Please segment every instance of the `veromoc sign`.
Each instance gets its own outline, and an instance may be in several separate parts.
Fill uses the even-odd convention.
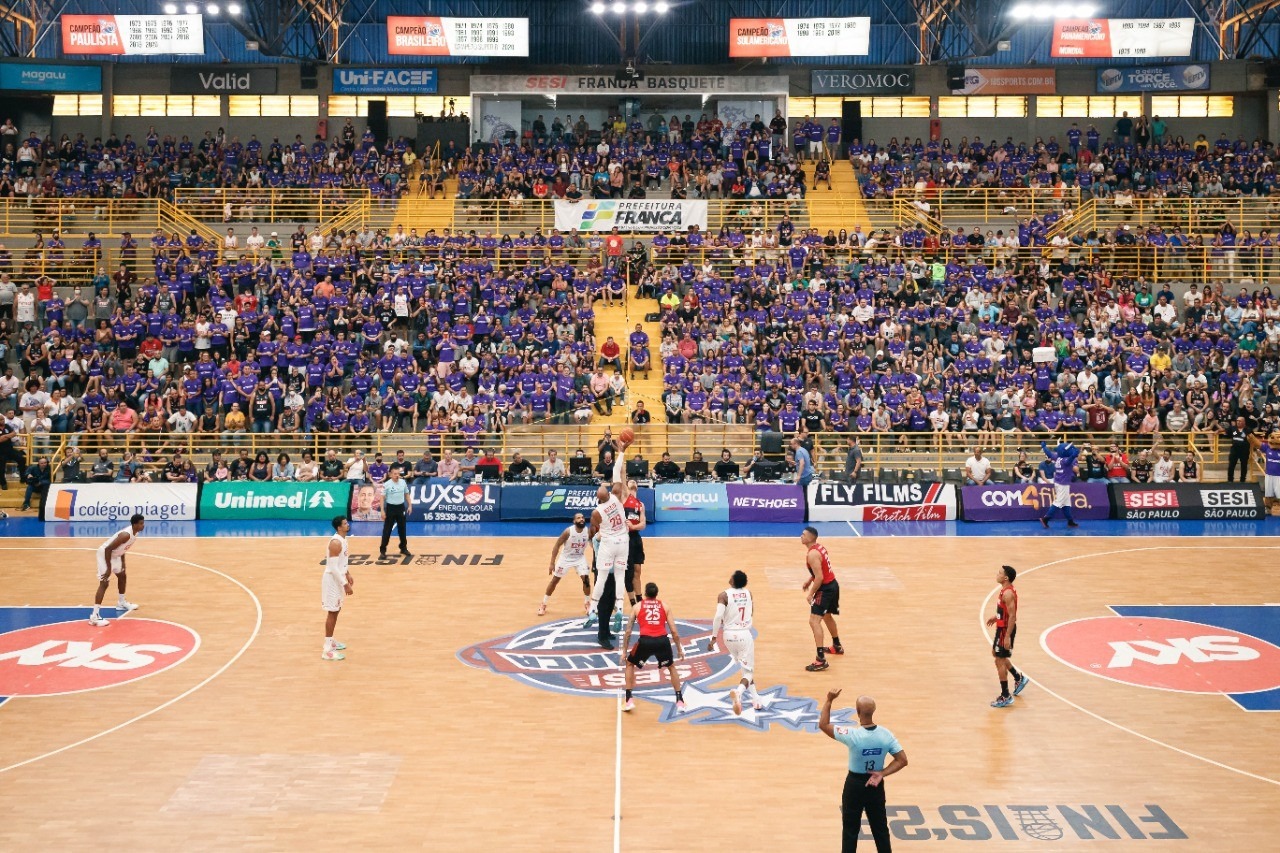
[[[914,91],[915,75],[914,68],[869,68],[863,69],[826,70],[811,72],[811,93],[815,95],[830,94],[910,94]]]

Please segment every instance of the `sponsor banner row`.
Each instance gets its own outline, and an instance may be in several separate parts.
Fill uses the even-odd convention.
[[[841,18],[734,18],[730,20],[730,38],[729,55],[733,58],[831,56],[867,55],[869,51],[870,17],[845,17]]]
[[[919,481],[910,483],[892,484],[860,483],[854,484],[826,483],[810,483],[808,491],[809,521],[859,521],[872,522],[903,521],[942,521],[955,520],[957,516],[957,497],[955,485]]]
[[[174,94],[249,94],[272,95],[278,91],[278,69],[258,66],[195,66],[175,65],[170,68],[170,91]]]
[[[1005,521],[1031,521],[1040,518],[1052,504],[1055,487],[1051,484],[1019,484],[1009,485],[966,486],[961,489],[961,516],[963,520],[978,522]],[[1076,483],[1071,486],[1071,504],[1074,518],[1097,520],[1111,518],[1111,502],[1108,483]]]
[[[44,507],[44,522],[113,522],[127,520],[134,514],[143,514],[148,520],[169,521],[194,520],[197,516],[197,484],[131,484],[54,484],[49,488]]]
[[[573,202],[558,200],[554,202],[555,227],[562,232],[607,232],[616,227],[623,231],[684,231],[693,224],[706,231],[708,219],[708,205],[706,200],[635,201],[625,200],[603,200],[584,202]]]
[[[1261,519],[1265,516],[1262,490],[1257,483],[1189,483],[1185,484],[1112,484],[1111,489],[1116,518],[1127,520],[1170,520]]]
[[[529,18],[470,18],[423,16],[387,16],[388,53],[393,55],[446,56],[486,56],[527,57],[529,53]]]
[[[1053,23],[1053,31],[1051,55],[1055,58],[1153,58],[1190,56],[1195,25],[1195,18],[1166,18],[1162,19],[1056,19]]]
[[[102,69],[100,65],[60,65],[14,62],[0,63],[0,89],[52,92],[85,92],[94,93],[102,91]]]
[[[333,93],[338,94],[372,95],[377,94],[436,94],[438,85],[437,68],[334,67],[333,72]]]
[[[198,14],[180,15],[118,15],[105,14],[101,15],[61,15],[62,53],[68,55],[156,55],[167,54],[200,55],[205,53],[202,16]]]
[[[954,91],[955,95],[1053,94],[1057,92],[1056,70],[1051,68],[965,68],[964,88]]]
[[[502,487],[499,516],[502,521],[535,521],[540,520],[571,521],[575,514],[583,513],[589,520],[592,512],[598,505],[598,487],[591,485],[507,485]],[[645,507],[646,519],[655,520],[655,493],[653,488],[640,488],[637,495]]]
[[[1097,70],[1097,92],[1102,93],[1181,91],[1206,90],[1210,88],[1210,67],[1206,64],[1164,65],[1129,67],[1105,67]]]
[[[338,515],[348,513],[352,491],[351,485],[346,482],[256,482],[235,481],[202,484],[199,496],[199,519],[225,519],[329,520]]]
[[[788,94],[790,90],[789,78],[784,75],[667,75],[646,73],[643,78],[619,78],[612,74],[602,75],[535,74],[531,75],[471,75],[470,90],[473,94],[528,94],[595,93],[613,91],[628,91],[664,93],[684,92],[701,94],[767,96]]]
[[[656,486],[656,520],[664,522],[690,522],[711,521],[800,523],[805,519],[804,494],[799,486],[779,484],[721,483],[682,483]]]

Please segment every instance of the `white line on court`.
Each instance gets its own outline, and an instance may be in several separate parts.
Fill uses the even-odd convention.
[[[232,666],[248,649],[256,639],[262,626],[263,614],[261,603],[253,592],[238,580],[218,570],[182,559],[139,552],[130,552],[130,556],[141,556],[165,560],[209,572],[224,578],[242,589],[251,599],[257,611],[253,630],[243,645],[228,661],[202,681],[175,697],[154,708],[136,716],[111,728],[59,748],[5,767],[0,767],[0,774],[19,768],[62,753],[114,733],[163,710],[193,694],[211,682]],[[43,548],[21,547],[4,547],[1,551],[95,551],[96,548],[47,547]]]
[[[854,525],[852,521],[847,520],[846,523],[855,535],[857,537],[861,539],[862,535]]]
[[[613,853],[620,853],[621,845],[620,829],[622,817],[621,813],[622,767],[622,744],[623,690],[620,688],[616,695],[615,770],[615,784],[613,814]]]
[[[1054,698],[1096,720],[1123,732],[1182,755],[1258,781],[1280,786],[1280,780],[1258,775],[1180,748],[1122,725],[1076,703],[1047,687],[1039,680],[1030,678],[1038,688]],[[1280,550],[1280,546],[1201,546],[1180,544],[1174,545],[1140,547],[1077,555],[1034,566],[1019,572],[1019,578],[1038,570],[1077,560],[1175,548],[1207,550]],[[987,630],[985,617],[993,597],[999,589],[998,585],[990,591],[981,604],[979,612],[980,629],[989,643],[993,638]]]

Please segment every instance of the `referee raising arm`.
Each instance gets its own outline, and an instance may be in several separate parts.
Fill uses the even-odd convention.
[[[883,778],[904,769],[909,764],[905,752],[889,730],[874,723],[875,700],[868,696],[859,696],[855,704],[859,726],[833,726],[830,720],[832,704],[842,690],[829,691],[820,713],[819,728],[824,734],[849,747],[849,771],[844,785],[842,801],[843,831],[842,853],[853,853],[856,849],[864,810],[879,853],[887,853],[891,850]],[[886,767],[886,755],[892,756],[892,762]]]
[[[403,479],[400,466],[392,466],[389,470],[387,479],[383,484],[383,498],[382,511],[383,527],[379,555],[384,558],[393,527],[398,530],[400,553],[405,556],[412,556],[407,548],[406,525],[407,513],[411,511],[412,505],[407,481]]]

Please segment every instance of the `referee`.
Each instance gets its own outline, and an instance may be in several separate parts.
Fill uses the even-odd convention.
[[[842,853],[852,853],[856,850],[864,810],[879,853],[891,851],[883,778],[904,769],[908,763],[905,752],[889,730],[874,723],[875,700],[868,696],[859,696],[855,704],[859,726],[833,726],[830,720],[832,704],[842,690],[829,691],[820,713],[819,728],[824,734],[849,747],[849,770],[844,786],[842,801],[843,829]],[[892,755],[893,761],[886,767],[886,755]]]
[[[387,547],[393,527],[398,529],[400,553],[405,556],[412,556],[407,548],[406,527],[407,514],[412,510],[412,502],[407,481],[403,479],[400,466],[392,466],[383,485],[383,498],[382,511],[383,527],[379,553],[380,557],[386,557]]]

